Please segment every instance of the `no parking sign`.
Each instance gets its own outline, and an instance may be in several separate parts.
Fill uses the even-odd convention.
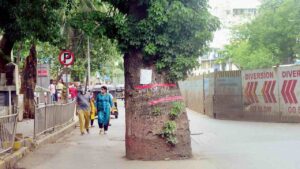
[[[73,53],[69,50],[62,50],[64,51],[60,51],[62,52],[60,53],[58,58],[60,63],[63,65],[68,66],[73,64],[75,60],[75,57]]]

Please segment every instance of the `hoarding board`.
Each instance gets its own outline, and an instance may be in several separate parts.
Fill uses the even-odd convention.
[[[250,115],[257,116],[269,116],[274,115],[279,116],[279,95],[278,88],[279,82],[278,84],[277,69],[259,69],[257,70],[248,70],[242,71],[243,100],[244,108],[245,115],[252,116]]]
[[[290,66],[286,67],[280,67],[278,71],[279,81],[280,101],[280,111],[282,114],[283,118],[288,117],[296,116],[300,116],[300,106],[299,102],[300,96],[300,88],[299,84],[300,78],[300,66]]]

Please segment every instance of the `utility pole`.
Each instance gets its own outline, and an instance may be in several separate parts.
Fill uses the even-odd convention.
[[[87,38],[87,55],[88,59],[87,57],[88,65],[88,79],[87,84],[90,88],[90,77],[91,79],[90,72],[91,71],[90,68],[91,70],[90,63],[90,48],[89,35]]]

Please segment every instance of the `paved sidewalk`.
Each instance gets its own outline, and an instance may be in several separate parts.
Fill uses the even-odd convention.
[[[32,119],[28,119],[24,120],[22,122],[18,122],[17,125],[17,129],[16,133],[22,133],[24,138],[27,137],[33,138],[34,128],[34,120]]]
[[[12,152],[7,152],[0,155],[0,169],[13,169],[17,162],[25,156],[31,151],[39,147],[41,147],[49,143],[53,143],[62,137],[74,130],[76,124],[78,120],[74,112],[74,121],[70,121],[70,122],[64,125],[55,128],[55,129],[40,135],[37,138],[33,139],[34,133],[34,120],[32,119],[23,119],[23,121],[17,123],[16,133],[16,137],[17,141],[16,141]]]

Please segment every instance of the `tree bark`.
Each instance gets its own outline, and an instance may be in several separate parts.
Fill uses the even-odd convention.
[[[36,50],[35,45],[32,45],[31,49],[30,47],[30,52],[25,61],[25,67],[24,65],[22,80],[21,89],[20,93],[24,94],[24,118],[29,118],[34,119],[35,117],[35,106],[34,93],[36,85],[37,76],[36,72],[37,68],[37,63]]]
[[[163,102],[150,106],[151,101],[163,98],[181,95],[179,90],[178,85],[171,87],[158,87],[147,89],[137,89],[137,86],[140,86],[140,69],[152,69],[152,84],[164,84],[168,83],[166,80],[166,75],[158,74],[153,63],[143,63],[143,56],[141,52],[137,50],[132,50],[124,55],[125,77],[125,97],[126,119],[126,154],[127,158],[137,160],[153,160],[176,159],[182,159],[192,157],[189,125],[187,115],[185,109],[175,121],[177,126],[176,135],[178,142],[175,146],[168,144],[165,139],[159,136],[166,122],[170,120],[169,113],[172,107],[172,102],[176,101]],[[161,115],[153,115],[153,109],[161,109]]]

